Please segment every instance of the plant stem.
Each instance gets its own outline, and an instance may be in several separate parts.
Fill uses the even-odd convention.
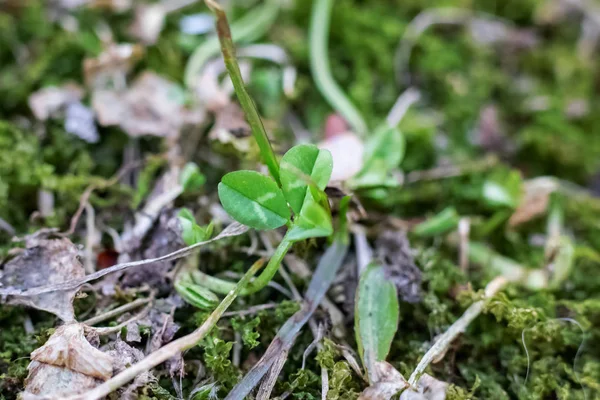
[[[439,358],[446,352],[449,346],[458,335],[464,332],[469,325],[482,311],[487,302],[492,297],[502,289],[509,281],[502,276],[498,276],[487,285],[485,289],[485,295],[484,299],[474,303],[464,312],[462,316],[451,325],[448,329],[432,346],[423,357],[411,375],[408,381],[410,387],[416,388],[418,380],[430,363]]]
[[[356,133],[364,136],[367,132],[367,127],[363,118],[360,113],[350,101],[339,86],[334,80],[330,69],[327,45],[331,12],[333,5],[333,0],[315,0],[313,3],[309,33],[311,73],[319,90],[333,108],[345,118]]]
[[[245,288],[240,294],[241,296],[252,294],[259,291],[268,285],[276,273],[284,257],[292,246],[293,242],[284,237],[276,249],[262,273]],[[229,281],[213,277],[197,270],[192,272],[193,281],[198,284],[216,293],[224,294],[228,292],[236,285]]]
[[[225,64],[241,106],[251,127],[252,133],[259,147],[263,161],[267,166],[271,175],[280,186],[279,169],[279,165],[266,132],[254,103],[246,90],[236,57],[230,29],[225,12],[215,0],[205,0],[208,7],[215,13],[217,18],[216,25],[218,35]]]
[[[256,263],[243,277],[234,287],[200,327],[190,334],[180,338],[168,344],[149,355],[139,362],[133,365],[97,387],[85,393],[67,398],[67,400],[94,400],[102,398],[121,387],[139,375],[153,368],[174,356],[197,345],[210,331],[215,325],[223,314],[248,283],[253,275],[257,272],[262,263]]]

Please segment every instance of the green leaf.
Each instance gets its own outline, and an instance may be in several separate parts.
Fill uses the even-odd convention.
[[[188,303],[202,310],[212,310],[219,304],[219,298],[209,290],[192,282],[185,280],[180,280],[175,283],[175,288],[179,295]]]
[[[413,234],[423,237],[429,237],[442,234],[453,229],[459,224],[460,217],[456,210],[452,207],[448,207],[429,219],[419,224],[413,228]]]
[[[196,191],[200,189],[204,184],[206,180],[205,176],[201,173],[198,167],[195,163],[187,163],[183,169],[180,176],[180,182],[185,192]]]
[[[372,168],[373,164],[379,164],[389,170],[397,168],[404,157],[405,151],[405,138],[397,127],[382,126],[375,131],[367,140],[365,145],[364,160],[364,166],[363,170],[367,171]]]
[[[364,164],[362,169],[350,182],[351,186],[355,188],[384,187],[395,187],[399,186],[399,180],[393,176],[392,172],[397,169],[405,154],[405,139],[399,129],[390,127],[386,125],[379,128],[369,137],[365,145],[364,158]]]
[[[232,218],[245,225],[258,229],[275,229],[289,221],[291,215],[283,194],[273,179],[254,171],[237,171],[224,175],[218,186],[219,197],[224,208]]]
[[[522,181],[520,173],[515,170],[510,171],[501,171],[496,173],[487,180],[485,182],[482,189],[482,194],[483,198],[490,206],[497,207],[507,207],[514,208],[518,206],[520,199],[522,188]]]
[[[360,278],[355,305],[355,329],[359,353],[368,372],[372,374],[374,362],[385,361],[389,352],[392,341],[398,328],[399,310],[396,288],[386,275],[384,266],[372,263],[367,268]]]
[[[307,239],[313,237],[322,237],[331,235],[333,232],[331,217],[326,211],[311,198],[311,199],[304,204],[304,206],[295,220],[293,225],[286,235],[286,238],[291,241],[297,241]]]
[[[324,190],[331,176],[333,165],[333,161],[331,153],[327,150],[320,149],[313,145],[306,144],[293,147],[283,156],[281,162],[280,177],[283,191],[286,199],[295,213],[300,213],[308,193],[310,183],[314,183],[320,190]]]
[[[185,244],[189,246],[207,240],[211,237],[213,229],[213,225],[211,222],[207,227],[202,227],[197,224],[193,215],[189,209],[184,208],[179,211],[178,216],[179,222],[182,229],[182,238]]]

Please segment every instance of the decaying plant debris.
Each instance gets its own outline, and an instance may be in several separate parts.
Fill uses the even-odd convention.
[[[439,400],[474,399],[600,399],[600,276],[600,201],[598,194],[600,147],[597,86],[600,8],[591,1],[552,0],[512,2],[465,1],[211,1],[6,1],[0,5],[0,399],[365,399]]]

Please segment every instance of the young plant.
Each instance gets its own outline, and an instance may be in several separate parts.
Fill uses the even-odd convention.
[[[245,88],[235,56],[229,26],[224,12],[218,4],[211,0],[206,0],[206,4],[214,11],[217,17],[217,30],[225,63],[241,105],[252,130],[253,135],[259,147],[262,159],[267,166],[271,176],[266,176],[258,172],[246,170],[232,172],[225,175],[218,186],[218,195],[223,207],[233,219],[249,227],[263,230],[279,228],[286,225],[288,229],[262,273],[243,290],[242,294],[254,293],[267,285],[276,273],[283,258],[295,242],[315,237],[325,237],[333,234],[332,220],[327,197],[324,191],[331,176],[333,161],[330,152],[308,144],[299,145],[292,148],[281,158],[281,166],[275,155],[257,110]],[[234,283],[209,276],[199,271],[193,271],[188,274],[196,284],[217,293],[226,294],[234,287]],[[185,280],[181,280],[188,295],[201,296],[203,291],[195,290]],[[215,300],[207,297],[208,302],[194,300],[198,304],[204,305]]]

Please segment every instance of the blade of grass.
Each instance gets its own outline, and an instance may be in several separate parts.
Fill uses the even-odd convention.
[[[333,78],[330,68],[327,45],[330,21],[331,10],[333,6],[333,0],[315,0],[313,3],[309,33],[311,73],[319,90],[333,108],[341,114],[348,122],[356,133],[364,136],[367,132],[367,126],[363,118],[357,108],[353,105]]]
[[[271,175],[280,187],[279,169],[279,165],[266,132],[254,103],[246,90],[236,57],[231,33],[228,21],[225,12],[217,2],[213,0],[205,0],[206,5],[216,14],[216,27],[225,64],[239,101],[245,113],[247,120],[251,127],[252,133],[259,147],[263,161],[267,166]]]

